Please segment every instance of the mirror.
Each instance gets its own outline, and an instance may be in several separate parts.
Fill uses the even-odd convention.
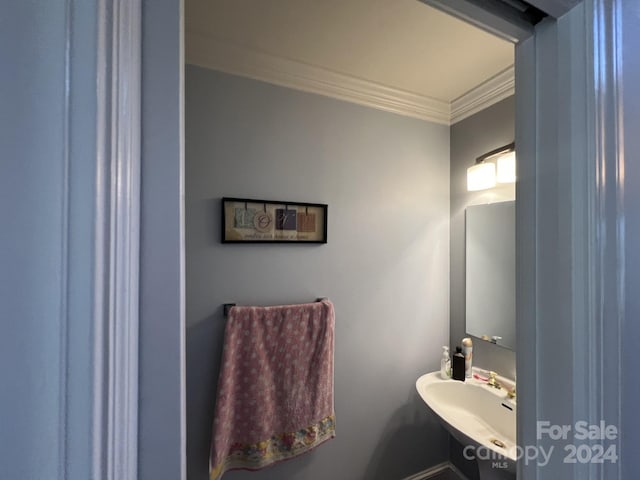
[[[515,201],[488,204],[466,207],[465,225],[466,275],[466,329],[467,333],[510,349],[515,349]]]

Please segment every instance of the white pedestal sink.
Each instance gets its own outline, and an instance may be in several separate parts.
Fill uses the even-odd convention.
[[[496,389],[479,380],[468,379],[464,382],[448,379],[441,379],[439,371],[421,376],[416,382],[417,391],[430,409],[438,416],[445,427],[464,447],[465,458],[477,460],[481,480],[516,479],[516,461],[518,452],[516,446],[516,403],[508,398],[506,389]]]

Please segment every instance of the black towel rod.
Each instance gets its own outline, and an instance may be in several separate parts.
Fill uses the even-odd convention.
[[[224,317],[227,319],[231,308],[237,305],[236,303],[225,303],[224,305],[223,303],[223,309]],[[320,302],[326,300],[328,300],[328,297],[318,297],[317,299],[316,297],[316,302]]]

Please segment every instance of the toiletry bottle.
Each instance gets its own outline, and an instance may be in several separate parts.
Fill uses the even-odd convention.
[[[449,346],[443,346],[443,352],[441,362],[440,374],[441,378],[446,380],[450,378],[450,374],[451,364],[449,352]]]
[[[455,380],[465,381],[465,361],[464,356],[462,353],[462,348],[458,346],[456,348],[456,352],[453,356],[452,361],[452,378]]]
[[[464,356],[465,360],[465,378],[472,378],[472,368],[473,348],[473,344],[471,338],[466,337],[462,339],[462,352]]]

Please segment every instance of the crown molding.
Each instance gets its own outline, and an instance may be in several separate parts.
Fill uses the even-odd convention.
[[[514,66],[511,66],[451,102],[451,124],[456,123],[494,104],[503,99],[515,94],[515,71]]]
[[[267,82],[294,89],[323,95],[382,110],[446,125],[451,125],[509,96],[514,94],[514,70],[511,66],[452,102],[441,100],[394,88],[297,61],[258,51],[239,45],[230,43],[211,35],[186,31],[186,63]]]
[[[304,63],[257,51],[241,46],[229,43],[211,36],[186,31],[186,63],[264,81],[282,86],[335,98],[378,109],[446,125],[450,124],[450,106],[448,102],[393,88],[373,82]]]

